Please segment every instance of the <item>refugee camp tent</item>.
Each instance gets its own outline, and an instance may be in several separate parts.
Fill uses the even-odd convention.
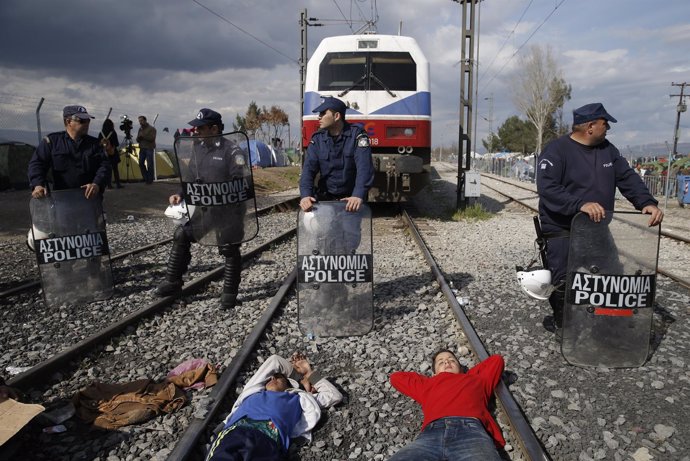
[[[139,157],[138,152],[138,145],[133,145],[133,151],[128,154],[124,149],[120,149],[120,161],[118,167],[121,182],[139,182],[143,180],[138,161]],[[165,150],[155,152],[155,179],[178,177],[177,166],[173,153]]]
[[[29,161],[35,150],[34,146],[21,142],[0,138],[0,190],[11,189],[29,189],[29,183],[27,174]]]
[[[275,154],[271,146],[268,145],[261,141],[253,140],[249,140],[249,144],[250,158],[252,167],[260,167],[264,168],[277,166],[277,162]],[[243,149],[247,149],[247,142],[242,142],[239,146]]]
[[[282,167],[290,165],[290,161],[284,149],[281,148],[279,149],[272,148],[274,161],[274,166],[278,167]]]

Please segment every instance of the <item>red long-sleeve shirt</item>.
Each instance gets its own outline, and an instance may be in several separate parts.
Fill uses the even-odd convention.
[[[446,417],[473,417],[480,420],[497,445],[501,447],[506,444],[498,425],[491,415],[488,410],[488,403],[499,380],[504,367],[503,358],[499,355],[492,355],[465,373],[458,374],[446,372],[442,372],[432,377],[427,377],[414,372],[396,372],[391,375],[390,382],[397,390],[415,400],[421,405],[424,416],[422,430],[430,423],[438,419]]]

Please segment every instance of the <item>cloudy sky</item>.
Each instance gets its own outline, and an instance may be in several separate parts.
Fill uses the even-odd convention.
[[[59,128],[62,105],[83,103],[97,118],[92,135],[112,106],[112,116],[146,114],[151,122],[158,114],[159,144],[172,144],[172,132],[194,117],[199,107],[211,107],[223,113],[227,125],[254,100],[260,106],[280,105],[290,115],[292,137],[296,139],[299,122],[299,100],[300,10],[305,9],[325,26],[308,28],[308,48],[311,53],[325,36],[350,34],[362,25],[361,20],[376,17],[378,33],[397,34],[401,21],[403,34],[416,38],[431,64],[433,133],[433,145],[450,144],[457,136],[460,65],[460,5],[450,0],[378,0],[374,9],[370,0],[127,0],[4,0],[0,1],[0,129],[36,129],[35,112],[38,101],[44,97],[41,120],[43,131]],[[480,5],[478,139],[487,136],[491,117],[494,130],[509,116],[520,115],[511,98],[510,84],[520,57],[532,45],[550,45],[568,83],[572,84],[572,99],[565,106],[568,121],[573,108],[600,100],[619,121],[608,137],[621,148],[672,140],[678,99],[668,95],[680,93],[671,83],[690,82],[690,3],[686,0],[647,1],[637,0],[486,0]],[[681,118],[681,141],[688,141],[689,114]],[[170,134],[162,132],[162,127],[170,127]]]

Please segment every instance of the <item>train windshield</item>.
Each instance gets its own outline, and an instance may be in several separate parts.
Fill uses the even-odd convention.
[[[416,63],[408,52],[334,52],[327,54],[321,63],[318,90],[323,91],[343,90],[350,91],[416,91],[417,87],[416,78]]]

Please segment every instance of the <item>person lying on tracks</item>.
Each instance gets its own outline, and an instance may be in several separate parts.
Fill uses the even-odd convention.
[[[404,447],[394,454],[390,461],[425,460],[467,460],[500,461],[501,459],[496,447],[503,447],[505,442],[500,429],[488,410],[488,404],[494,390],[500,379],[504,366],[503,358],[499,355],[492,355],[466,372],[453,352],[442,348],[432,356],[432,378],[413,372],[396,372],[391,375],[390,382],[398,391],[412,398],[421,405],[424,416],[422,431],[413,442]]]
[[[269,357],[247,383],[233,406],[232,410],[225,420],[224,427],[212,444],[206,457],[206,461],[285,460],[291,438],[304,437],[310,441],[312,430],[321,417],[321,408],[327,408],[342,401],[342,395],[335,386],[313,369],[305,356],[300,353],[294,353],[289,361],[277,355]],[[301,390],[297,380],[305,388]]]

